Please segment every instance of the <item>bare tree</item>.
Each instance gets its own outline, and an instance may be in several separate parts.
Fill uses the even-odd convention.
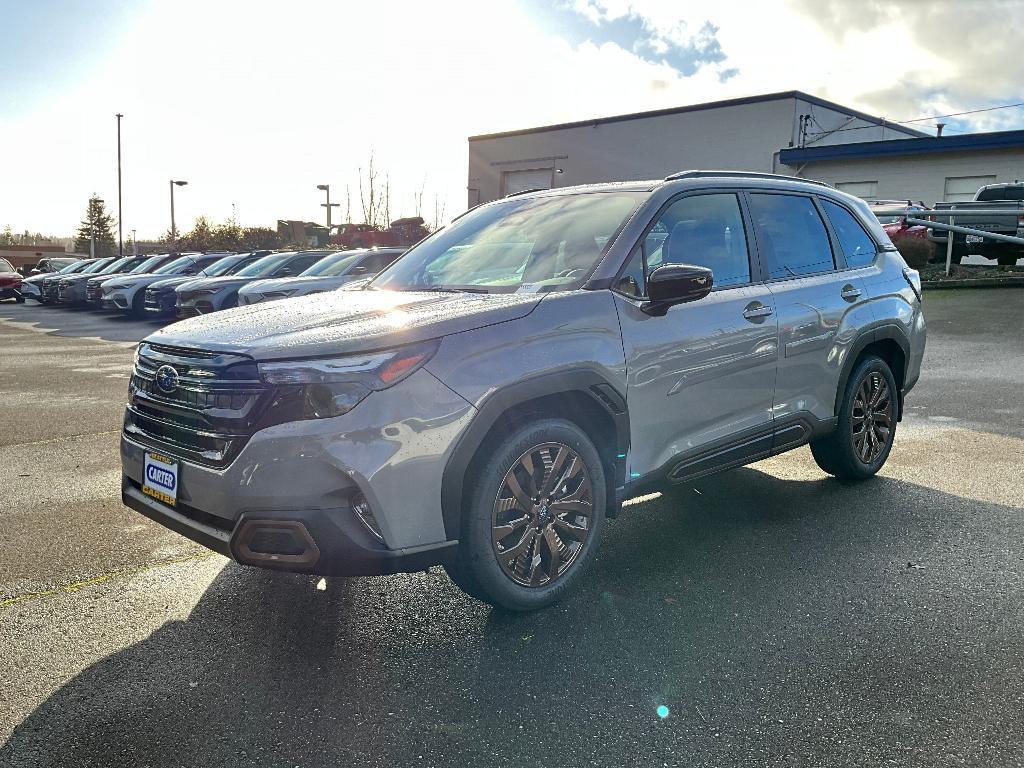
[[[382,187],[379,177],[379,173],[374,166],[374,160],[372,152],[364,177],[363,167],[359,169],[359,184],[360,200],[364,222],[373,226],[383,228],[389,224],[390,202],[390,190],[389,177],[386,176]]]
[[[442,202],[438,194],[434,193],[434,214],[431,231],[435,231],[441,227],[444,220],[446,209],[446,203]]]

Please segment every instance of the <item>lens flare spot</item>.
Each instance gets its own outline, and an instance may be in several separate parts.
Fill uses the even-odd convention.
[[[656,710],[656,714],[660,719],[664,719],[668,717],[670,713],[669,708],[665,705],[659,705]]]

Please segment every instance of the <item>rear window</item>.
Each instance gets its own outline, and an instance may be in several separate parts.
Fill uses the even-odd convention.
[[[876,247],[874,242],[850,212],[841,206],[829,200],[822,199],[821,203],[831,224],[845,256],[849,267],[859,267],[866,266],[872,263],[876,255]]]
[[[755,193],[750,196],[752,214],[757,227],[758,245],[768,269],[770,280],[819,273],[834,269],[834,258],[826,229],[814,203],[809,197],[791,195]]]
[[[1019,201],[1024,200],[1024,185],[1011,185],[1013,186],[994,187],[981,190],[977,195],[976,200],[981,201],[1009,200]]]

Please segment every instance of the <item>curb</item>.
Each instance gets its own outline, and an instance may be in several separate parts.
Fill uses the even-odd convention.
[[[922,289],[944,289],[967,288],[989,288],[1012,287],[1024,287],[1024,277],[1002,279],[996,278],[962,279],[935,281],[922,281]]]

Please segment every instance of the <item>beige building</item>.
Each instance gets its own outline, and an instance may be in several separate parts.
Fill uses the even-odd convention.
[[[40,259],[48,257],[62,257],[68,255],[64,246],[44,245],[0,245],[0,257],[8,261],[17,269],[27,266],[32,266],[38,263]]]
[[[967,200],[981,184],[1024,178],[1024,131],[937,137],[797,91],[779,93],[469,137],[468,206],[529,189],[557,187],[607,181],[662,178],[676,171],[693,168],[774,172],[822,179],[865,199]]]

